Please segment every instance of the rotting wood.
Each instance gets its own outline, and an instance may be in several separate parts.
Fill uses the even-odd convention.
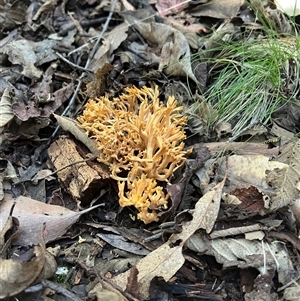
[[[58,178],[60,182],[70,194],[74,200],[78,201],[84,205],[88,203],[99,194],[99,189],[105,185],[110,177],[108,169],[105,165],[93,162],[83,162],[83,158],[80,153],[79,155],[77,143],[75,143],[73,139],[66,137],[61,137],[51,144],[48,150],[48,154],[52,164],[58,170],[70,164],[70,166],[65,168],[58,172]],[[77,165],[72,163],[79,161]]]

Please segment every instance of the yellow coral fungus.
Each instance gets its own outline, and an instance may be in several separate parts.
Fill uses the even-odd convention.
[[[186,155],[190,151],[183,151],[185,135],[183,127],[187,119],[180,114],[182,107],[177,107],[177,102],[173,97],[169,97],[165,106],[160,101],[158,88],[153,89],[145,87],[141,89],[130,87],[120,97],[110,100],[108,94],[104,97],[93,99],[88,102],[82,116],[78,120],[91,138],[95,139],[96,145],[101,152],[98,160],[110,166],[112,179],[118,180],[120,205],[124,207],[134,205],[139,211],[138,218],[147,223],[158,220],[157,213],[161,208],[166,208],[168,196],[163,193],[162,187],[158,186],[157,181],[164,181],[168,182],[174,171],[184,164]],[[127,176],[122,178],[119,174],[123,171],[128,171]],[[126,182],[128,192],[124,192]]]
[[[124,190],[125,182],[120,180],[119,185],[119,202],[122,207],[134,205],[138,209],[139,213],[137,217],[146,223],[154,221],[158,221],[157,210],[162,208],[165,209],[167,208],[167,201],[169,196],[164,194],[163,188],[157,185],[156,180],[147,178],[145,174],[142,174],[141,178],[132,180],[133,182],[128,181],[127,187],[129,190],[125,195]]]

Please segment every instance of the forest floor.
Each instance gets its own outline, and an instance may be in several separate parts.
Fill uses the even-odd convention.
[[[89,301],[136,300],[171,300],[252,301],[298,300],[299,290],[300,160],[300,83],[300,41],[298,37],[298,17],[290,16],[277,9],[272,1],[214,0],[187,1],[173,0],[117,0],[107,1],[85,0],[14,1],[1,0],[0,8],[0,300],[85,300]]]

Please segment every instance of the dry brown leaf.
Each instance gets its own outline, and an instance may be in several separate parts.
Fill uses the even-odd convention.
[[[41,114],[41,110],[34,101],[28,101],[26,104],[22,102],[18,102],[13,104],[12,107],[14,114],[22,121],[27,121],[32,118],[39,117]]]
[[[184,0],[158,0],[155,6],[161,16],[166,16],[170,14],[175,14],[180,12],[189,6],[189,5],[188,1]]]
[[[207,3],[202,5],[197,6],[196,9],[192,10],[190,13],[194,16],[202,16],[216,18],[221,19],[232,18],[236,16],[240,8],[245,1],[243,0],[212,0]]]
[[[287,301],[297,301],[299,300],[300,292],[300,288],[299,284],[296,283],[296,286],[292,286],[285,288],[283,298]]]
[[[49,0],[44,3],[43,4],[38,10],[32,20],[35,21],[37,21],[41,14],[45,12],[48,12],[54,10],[55,7],[57,6],[58,0]]]
[[[60,126],[66,131],[70,132],[76,139],[80,141],[90,150],[93,155],[98,156],[99,156],[99,151],[96,149],[95,144],[93,140],[89,138],[85,131],[78,127],[79,123],[72,119],[64,116],[60,116],[55,114],[53,114],[57,121]]]
[[[10,195],[5,194],[2,204],[0,206],[0,225],[4,225],[9,215],[12,206],[15,202],[16,204],[14,208],[13,215],[15,217],[19,220],[20,226],[20,236],[12,243],[15,245],[26,245],[37,244],[41,241],[43,228],[44,222],[46,226],[45,236],[44,239],[46,243],[62,236],[67,230],[81,215],[90,211],[98,207],[99,205],[87,209],[80,212],[75,212],[63,207],[46,204],[26,197],[21,196],[15,199],[13,199]]]
[[[46,249],[45,256],[45,262],[44,266],[42,270],[38,276],[35,280],[35,283],[38,283],[45,279],[48,279],[54,276],[57,270],[57,263],[54,256],[49,252]]]
[[[190,50],[189,45],[186,39],[182,33],[168,25],[164,24],[156,23],[152,22],[150,23],[138,23],[134,25],[136,28],[147,41],[161,48],[161,58],[159,68],[159,70],[163,70],[166,74],[174,76],[188,76],[197,83],[198,81],[195,76],[192,70],[190,59]]]
[[[134,6],[130,4],[127,0],[121,0],[122,3],[124,7],[125,11],[133,11],[135,10]]]
[[[206,255],[210,255],[215,257],[216,261],[228,267],[237,266],[241,268],[254,267],[258,269],[261,273],[265,273],[266,269],[271,268],[277,269],[279,281],[284,284],[292,279],[287,279],[288,271],[293,271],[294,269],[286,248],[283,247],[280,241],[269,243],[263,242],[258,240],[252,241],[240,238],[230,238],[222,239],[224,238],[213,239],[210,244],[208,250],[206,250],[207,244],[203,235],[196,233],[187,242],[186,246],[190,249],[196,252],[202,252],[205,250]]]
[[[109,244],[119,249],[138,255],[147,255],[150,253],[147,249],[136,243],[128,241],[126,238],[120,235],[114,234],[99,233],[96,235]]]
[[[43,106],[41,115],[44,117],[48,117],[58,109],[65,101],[69,100],[72,95],[74,91],[74,83],[72,82],[59,89],[52,94],[51,101],[48,102]]]
[[[24,68],[21,73],[25,76],[32,79],[36,79],[41,77],[43,73],[41,70],[36,67],[53,60],[57,58],[55,52],[51,49],[58,44],[57,42],[52,40],[46,39],[40,42],[34,42],[29,40],[23,39],[10,42],[0,49],[0,52],[8,55],[8,59],[15,65],[20,65]]]
[[[242,188],[247,188],[251,186],[255,187],[266,194],[272,189],[266,182],[266,170],[283,169],[289,165],[276,161],[270,161],[269,158],[263,155],[246,155],[242,156],[238,155],[233,155],[228,157],[228,181],[230,185],[224,187],[224,192],[231,194],[231,191]],[[226,170],[226,162],[222,158],[222,162],[219,162],[220,166],[218,170],[218,174],[216,176],[216,180],[223,178]],[[201,181],[204,179],[203,174],[204,174],[202,169],[197,173]],[[207,161],[206,171],[210,165],[213,161]]]
[[[127,32],[128,30],[128,26],[125,22],[115,27],[104,39],[102,43],[102,45],[95,54],[95,55],[92,60],[90,65],[90,69],[96,72],[99,68],[100,69],[106,64],[111,61],[112,54],[128,36]]]
[[[198,34],[201,32],[208,32],[208,31],[204,25],[199,24],[183,25],[182,22],[172,18],[168,18],[165,20],[165,24],[169,24],[173,27],[181,32],[185,37],[187,41],[191,48],[196,49],[198,49],[199,45],[199,38]]]
[[[194,232],[200,228],[204,229],[208,232],[210,232],[214,224],[216,218],[218,214],[222,190],[225,181],[225,177],[223,181],[216,185],[213,190],[205,194],[195,205],[195,209],[191,211],[193,217],[191,221],[184,223],[182,227],[182,232],[172,235],[168,241],[164,244],[139,261],[135,267],[138,271],[138,281],[140,284],[140,293],[145,300],[148,296],[148,293],[151,280],[155,277],[163,277],[166,282],[178,271],[185,261],[182,253],[182,249],[185,243]],[[125,290],[130,272],[130,270],[113,278],[113,281],[124,290]]]
[[[1,111],[0,118],[0,127],[2,127],[4,126],[11,121],[14,117],[13,111],[12,108],[12,92],[10,88],[5,88],[5,89],[1,98],[0,105],[0,113]]]
[[[1,23],[1,27],[3,31],[7,31],[10,29],[15,29],[17,25],[21,25],[26,19],[26,9],[27,7],[24,1],[14,1],[10,3],[5,1],[1,1],[0,9]],[[5,2],[5,7],[4,5]]]
[[[0,258],[0,299],[15,295],[22,291],[32,284],[41,272],[44,266],[45,260],[45,250],[40,246],[35,246],[35,257],[31,261],[27,262],[21,262],[14,260],[10,259],[6,259]]]
[[[88,293],[91,294],[96,294],[97,298],[98,301],[125,301],[129,300],[125,297],[118,291],[110,285],[109,284],[102,281],[100,281],[94,288],[93,290]]]
[[[300,180],[300,140],[298,139],[287,144],[281,151],[281,154],[276,160],[283,164],[287,164],[285,168],[281,169],[275,169],[267,173],[267,181],[269,185],[276,189],[277,193],[272,199],[270,210],[273,211],[290,204],[296,200],[299,196],[299,192],[298,187]]]
[[[281,145],[285,145],[288,142],[292,140],[295,136],[295,135],[293,132],[286,129],[276,123],[276,121],[275,121],[272,126],[271,130],[271,134],[277,136],[275,137],[280,137],[280,143]]]
[[[15,170],[12,164],[8,160],[0,158],[0,167],[2,171],[0,174],[0,203],[4,196],[3,187],[3,182],[9,180],[15,182],[17,179],[17,175]]]
[[[7,219],[0,232],[0,258],[7,258],[7,254],[6,253],[8,249],[11,245],[12,240],[16,238],[19,233],[19,223],[17,219],[11,216],[10,215]]]

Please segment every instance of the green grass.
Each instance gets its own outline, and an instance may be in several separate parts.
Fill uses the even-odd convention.
[[[300,40],[297,36],[297,27],[293,18],[288,18],[281,15],[282,24],[278,26],[265,9],[261,1],[255,0],[250,5],[256,13],[258,28],[253,30],[246,28],[244,33],[238,32],[232,33],[229,29],[228,34],[222,33],[222,26],[219,35],[216,31],[212,36],[212,42],[208,45],[214,45],[212,49],[201,50],[191,58],[199,62],[207,62],[209,75],[208,86],[203,93],[203,100],[193,104],[184,112],[190,116],[189,121],[193,128],[192,133],[198,132],[210,136],[214,136],[224,124],[231,124],[231,139],[238,137],[246,130],[257,124],[266,124],[272,120],[273,113],[287,104],[296,100],[299,96],[300,81],[299,77],[300,69]],[[277,32],[283,30],[282,23],[289,33],[283,34]],[[211,112],[211,116],[204,116],[206,112]],[[206,107],[203,113],[204,103]],[[207,41],[208,37],[203,40]]]
[[[298,61],[299,55],[299,49],[296,42],[292,43],[272,37],[266,38],[259,40],[243,41],[224,43],[219,48],[207,51],[215,53],[214,56],[208,59],[211,84],[204,94],[205,101],[211,104],[212,108],[218,113],[207,125],[207,132],[216,129],[221,123],[230,123],[232,127],[231,133],[233,137],[239,136],[247,129],[256,124],[260,123],[265,124],[272,118],[272,114],[286,103],[291,101],[296,97],[298,90],[297,78],[295,78],[295,74],[300,72]],[[289,90],[286,92],[286,85],[289,85]],[[209,53],[203,56],[210,57]]]

